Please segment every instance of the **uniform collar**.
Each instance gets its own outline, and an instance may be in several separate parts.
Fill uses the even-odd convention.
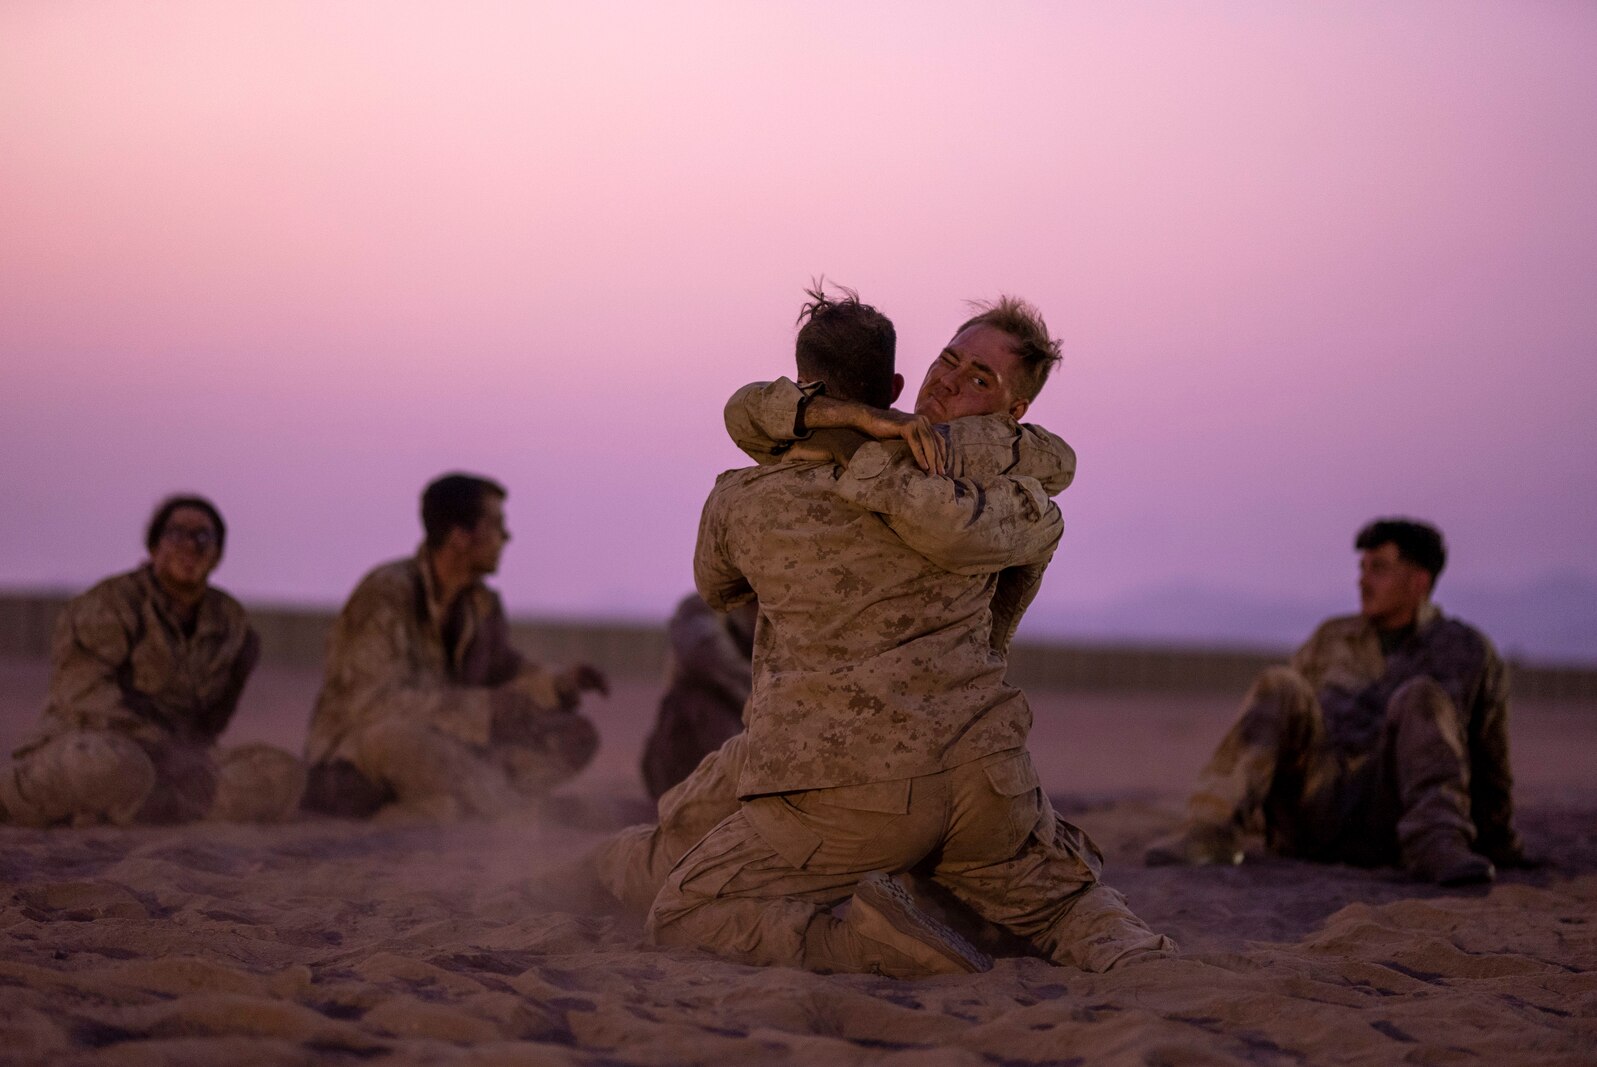
[[[442,603],[439,598],[436,580],[433,574],[427,545],[424,541],[415,553],[414,562],[422,588],[424,604],[429,622],[435,632],[442,639],[447,612],[450,606]],[[476,579],[466,586],[459,595],[470,600],[470,605],[458,641],[458,648],[446,650],[457,658],[474,637],[477,619],[485,612],[488,589],[480,579]]]
[[[152,565],[147,562],[138,568],[137,573],[159,617],[176,633],[190,632],[193,636],[220,626],[215,613],[217,600],[214,588],[207,585],[204,593],[194,610],[192,631],[188,629],[182,621],[183,615],[172,596],[166,591],[154,574]]]

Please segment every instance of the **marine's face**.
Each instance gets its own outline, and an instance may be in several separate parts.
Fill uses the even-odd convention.
[[[503,549],[511,537],[505,522],[504,499],[496,495],[490,494],[484,498],[482,513],[475,527],[470,531],[468,545],[468,559],[472,570],[479,575],[493,574],[497,571]]]
[[[216,528],[205,511],[191,507],[178,507],[168,518],[151,554],[152,569],[158,581],[169,589],[192,590],[203,588],[219,562],[221,553]]]
[[[1360,553],[1358,582],[1361,610],[1364,617],[1383,630],[1410,625],[1429,595],[1432,578],[1425,569],[1401,557],[1395,544],[1388,542]]]
[[[1030,404],[1015,393],[1022,367],[1009,334],[987,324],[975,324],[961,331],[948,344],[927,372],[916,398],[915,412],[939,423],[971,415],[1003,413],[1019,419]]]

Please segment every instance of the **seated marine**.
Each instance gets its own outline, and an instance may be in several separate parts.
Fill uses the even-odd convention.
[[[305,779],[303,765],[292,755],[259,742],[223,749],[216,744],[234,715],[244,686],[258,659],[260,642],[239,602],[208,583],[223,554],[227,529],[216,506],[201,496],[174,496],[158,504],[146,528],[147,562],[130,572],[106,579],[66,604],[54,629],[49,697],[38,729],[0,773],[0,820],[34,826],[186,822],[199,819],[267,821],[288,817],[297,810]]]
[[[1198,778],[1182,827],[1149,848],[1148,864],[1240,864],[1244,831],[1261,824],[1270,850],[1305,859],[1373,866],[1399,863],[1418,879],[1449,885],[1490,882],[1498,866],[1525,863],[1519,836],[1513,829],[1506,669],[1488,639],[1475,628],[1441,613],[1430,598],[1447,556],[1442,535],[1430,524],[1404,519],[1379,519],[1358,533],[1360,614],[1325,621],[1285,666],[1261,674],[1244,700],[1242,713]]]
[[[420,504],[425,540],[414,556],[378,566],[361,580],[335,621],[329,641],[323,683],[312,716],[305,754],[311,766],[305,808],[325,814],[364,818],[389,805],[428,817],[494,816],[510,812],[581,772],[597,751],[598,731],[577,709],[583,691],[609,692],[605,675],[585,664],[555,673],[527,661],[509,643],[508,623],[499,596],[482,580],[497,571],[503,546],[510,540],[504,517],[505,488],[489,479],[454,472],[427,485]]]
[[[690,594],[681,600],[668,624],[669,656],[667,688],[660,701],[655,724],[646,741],[640,766],[647,791],[654,800],[687,777],[701,759],[743,729],[743,712],[752,684],[751,660],[757,603],[752,601],[728,612],[718,612],[707,605],[697,594]]]

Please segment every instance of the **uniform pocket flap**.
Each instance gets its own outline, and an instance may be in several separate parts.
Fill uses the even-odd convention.
[[[786,795],[777,794],[757,797],[745,802],[742,808],[743,815],[761,839],[791,867],[801,870],[822,843],[822,838],[806,824]]]
[[[1029,792],[1039,786],[1039,780],[1033,764],[1027,752],[1022,751],[994,760],[986,765],[985,770],[995,791],[1001,796],[1018,796]]]
[[[911,786],[911,779],[894,780],[813,790],[803,794],[798,806],[803,810],[811,811],[820,806],[831,806],[848,810],[888,814],[902,814],[908,811]]]

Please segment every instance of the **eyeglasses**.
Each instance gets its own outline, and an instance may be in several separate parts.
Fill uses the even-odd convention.
[[[198,528],[169,525],[161,533],[161,540],[169,544],[176,545],[185,542],[189,543],[197,550],[203,552],[217,545],[218,539],[215,531],[210,528]]]

